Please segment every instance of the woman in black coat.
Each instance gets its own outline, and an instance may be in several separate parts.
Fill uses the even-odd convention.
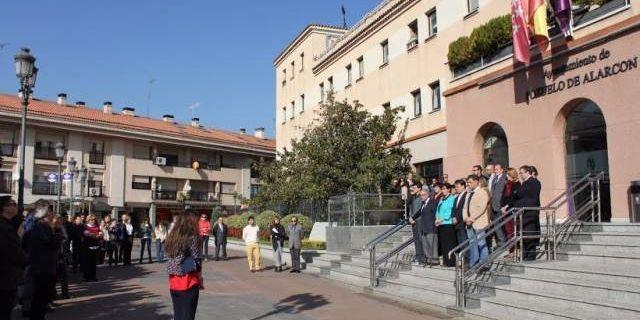
[[[277,218],[275,218],[272,223],[270,230],[271,236],[271,240],[273,248],[274,259],[276,264],[275,267],[275,272],[281,272],[283,263],[282,258],[282,254],[284,246],[284,242],[286,238],[286,232],[284,228],[280,223],[280,220]]]

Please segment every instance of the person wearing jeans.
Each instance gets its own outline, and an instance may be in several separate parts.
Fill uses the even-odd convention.
[[[465,204],[463,208],[464,217],[464,221],[466,225],[467,235],[470,240],[469,260],[469,267],[472,267],[478,263],[484,263],[488,258],[489,251],[485,237],[484,229],[489,225],[489,204],[490,198],[486,189],[480,186],[480,179],[475,175],[470,175],[467,179],[469,190],[466,195]]]
[[[145,219],[141,225],[140,229],[141,241],[141,246],[139,262],[141,264],[143,260],[144,256],[145,246],[148,254],[148,259],[149,263],[152,263],[151,250],[151,242],[153,230],[147,219]]]
[[[259,227],[255,225],[254,218],[249,216],[248,221],[248,225],[244,227],[243,232],[243,240],[245,241],[247,256],[250,272],[256,272],[261,270],[261,262],[260,247],[258,243],[258,237]]]
[[[211,225],[207,218],[207,214],[202,214],[198,223],[199,229],[199,235],[200,239],[201,251],[203,254],[204,261],[208,261],[208,249],[209,239],[211,231]]]
[[[159,262],[163,262],[164,260],[164,255],[165,249],[164,249],[166,237],[167,237],[167,229],[162,221],[158,221],[156,226],[154,230],[156,246],[156,258]]]

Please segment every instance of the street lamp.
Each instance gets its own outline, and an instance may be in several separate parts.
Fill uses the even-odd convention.
[[[55,144],[55,153],[58,163],[58,168],[57,191],[57,202],[56,213],[60,215],[61,200],[62,178],[62,162],[64,157],[65,151],[65,147],[63,143],[59,141]]]
[[[27,106],[28,108],[29,98],[35,85],[36,78],[38,70],[34,65],[36,59],[30,54],[30,50],[27,48],[22,48],[20,52],[14,56],[16,75],[20,81],[20,87],[19,94],[21,101],[22,110],[21,111],[21,133],[20,138],[19,161],[18,195],[18,210],[19,214],[22,214],[24,207],[24,178],[25,156],[25,145]]]
[[[73,189],[74,183],[74,174],[76,163],[75,159],[71,157],[67,164],[67,169],[70,174],[71,174],[70,185],[70,195],[69,200],[70,210],[70,214],[73,218],[75,216],[73,203],[74,193]]]

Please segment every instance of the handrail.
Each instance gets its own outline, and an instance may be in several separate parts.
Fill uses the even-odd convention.
[[[403,219],[393,227],[389,229],[377,236],[366,244],[365,243],[364,249],[369,251],[369,255],[370,283],[371,287],[376,286],[376,282],[377,277],[376,272],[377,265],[376,254],[376,246],[388,238],[404,228],[407,224],[407,220]]]

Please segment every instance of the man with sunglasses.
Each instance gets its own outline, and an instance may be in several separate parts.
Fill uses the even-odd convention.
[[[26,256],[20,245],[20,240],[18,236],[14,221],[18,216],[17,207],[15,201],[9,196],[0,196],[0,244],[0,258],[0,290],[0,319],[11,319],[11,313],[14,306],[18,282],[22,275],[26,263]]]
[[[300,257],[301,251],[302,241],[304,234],[302,227],[298,223],[298,218],[293,216],[287,230],[289,241],[289,247],[291,256],[292,264],[292,268],[291,273],[300,273]]]

